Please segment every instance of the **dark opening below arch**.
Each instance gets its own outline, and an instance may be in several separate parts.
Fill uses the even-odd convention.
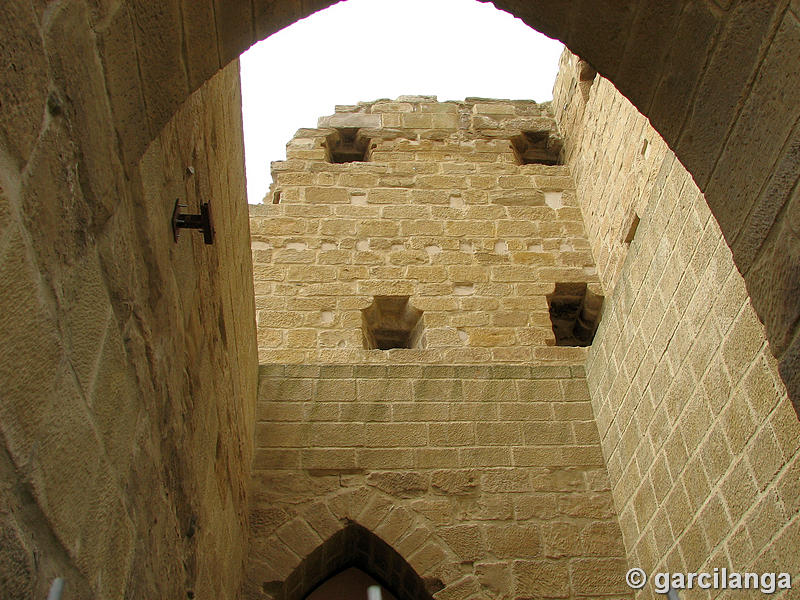
[[[303,600],[318,587],[333,577],[351,567],[355,567],[370,575],[399,600],[432,600],[432,595],[444,586],[437,578],[421,578],[399,553],[373,533],[357,523],[350,522],[345,528],[334,534],[308,555],[292,574],[284,581],[263,582],[262,590],[275,600]]]

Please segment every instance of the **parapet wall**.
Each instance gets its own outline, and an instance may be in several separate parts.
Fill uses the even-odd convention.
[[[585,361],[585,348],[557,346],[547,300],[559,283],[599,295],[600,289],[568,167],[557,164],[561,142],[548,106],[532,102],[470,99],[463,102],[438,103],[430,97],[408,97],[338,108],[335,115],[320,119],[320,128],[300,130],[287,147],[287,161],[273,163],[274,184],[265,205],[250,208],[260,357],[262,362],[330,363],[413,362],[462,364],[495,362],[571,364]],[[403,350],[370,349],[364,325],[364,312],[381,296],[408,297],[408,306],[423,313],[414,343]],[[602,299],[596,298],[595,314]]]

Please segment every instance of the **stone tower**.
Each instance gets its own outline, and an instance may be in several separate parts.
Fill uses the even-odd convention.
[[[355,564],[376,575],[399,598],[439,597],[468,598],[631,596],[624,584],[624,552],[583,369],[600,314],[602,293],[569,168],[561,163],[563,142],[549,107],[532,102],[477,99],[438,103],[434,97],[413,96],[340,107],[316,129],[301,129],[287,147],[287,161],[272,164],[275,181],[263,205],[250,209],[261,372],[253,488],[254,557],[248,583],[276,598],[300,598],[343,565]],[[348,546],[330,536],[358,535],[349,530],[374,534]],[[313,558],[305,550],[324,542]]]
[[[495,363],[582,364],[599,316],[602,294],[569,168],[559,163],[562,141],[548,107],[531,102],[472,99],[438,104],[435,98],[417,96],[337,108],[336,114],[320,119],[320,129],[301,129],[287,146],[287,161],[272,164],[275,181],[264,205],[251,212],[261,362],[286,363],[369,363],[478,364]]]
[[[299,598],[342,568],[355,564],[374,576],[399,598],[658,598],[652,579],[662,572],[797,572],[797,468],[800,426],[731,252],[700,190],[647,120],[587,64],[565,52],[551,104],[481,99],[439,103],[429,97],[408,97],[340,107],[316,129],[300,130],[287,147],[287,161],[273,164],[275,182],[263,205],[250,208],[260,367],[245,598]],[[625,584],[625,570],[641,567],[652,581],[636,593]]]

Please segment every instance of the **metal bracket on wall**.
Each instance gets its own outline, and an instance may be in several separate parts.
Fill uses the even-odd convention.
[[[180,234],[180,229],[196,229],[202,231],[205,244],[209,245],[214,243],[214,234],[209,203],[203,203],[200,207],[200,214],[188,214],[180,213],[180,208],[186,208],[186,205],[179,204],[179,199],[176,200],[172,216],[172,224],[174,239],[177,244]]]

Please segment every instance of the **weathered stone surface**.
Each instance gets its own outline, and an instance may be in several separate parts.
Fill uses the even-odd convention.
[[[385,136],[377,121],[358,135],[370,135],[370,155],[363,161],[330,163],[326,154],[295,156],[290,161],[273,163],[275,182],[269,197],[281,196],[281,204],[252,208],[252,231],[259,237],[268,236],[275,251],[253,253],[259,304],[283,292],[285,281],[298,288],[276,311],[259,311],[260,355],[278,358],[282,349],[296,350],[291,356],[310,362],[348,361],[355,355],[367,362],[391,358],[394,354],[363,351],[377,345],[363,330],[361,310],[371,304],[370,296],[412,296],[409,306],[425,312],[411,348],[396,350],[398,360],[478,362],[486,355],[503,362],[529,361],[535,348],[553,344],[546,295],[557,280],[584,280],[597,286],[589,252],[568,259],[562,248],[586,248],[581,215],[575,203],[573,180],[565,166],[544,164],[518,165],[509,140],[487,139],[484,133],[461,128],[436,139],[421,136],[445,110],[464,110],[489,119],[503,130],[527,124],[558,135],[547,109],[532,102],[471,101],[436,104],[425,98],[394,103],[380,101],[349,107],[320,120],[320,129],[300,129],[290,145],[304,153],[327,145],[334,127],[366,125],[368,120],[402,114],[401,122]],[[503,167],[502,174],[485,178],[480,195],[471,190],[475,171],[486,162]],[[318,310],[307,299],[327,295],[338,307]],[[557,212],[545,206],[544,193],[559,194],[561,208]],[[574,360],[570,353],[558,348],[551,350],[552,360]],[[366,170],[380,167],[398,175],[379,177]],[[474,436],[462,432],[462,444],[473,443]],[[354,299],[367,304],[363,307],[349,306]],[[442,427],[430,435],[447,437]]]
[[[107,26],[98,37],[98,43],[108,94],[114,101],[110,103],[122,155],[121,158],[126,165],[135,165],[155,135],[151,128],[145,109],[144,96],[141,80],[137,77],[131,77],[131,73],[137,73],[139,68],[136,56],[136,43],[133,31],[134,26],[127,4],[122,8],[115,12]]]
[[[3,65],[3,84],[0,88],[0,140],[20,167],[28,160],[38,136],[44,115],[48,92],[49,80],[48,68],[38,23],[33,7],[27,3],[13,3],[5,7],[0,16],[0,61]]]
[[[720,38],[698,87],[692,109],[676,146],[683,164],[692,172],[694,179],[701,187],[705,186],[711,174],[727,131],[732,126],[736,112],[744,100],[743,93],[747,88],[747,82],[752,76],[758,65],[759,53],[763,38],[769,29],[774,13],[774,7],[766,3],[744,3],[736,6],[720,34]]]
[[[570,597],[570,590],[569,573],[565,572],[555,562],[542,560],[534,561],[517,560],[513,564],[513,572],[515,583],[515,594],[531,594],[545,597],[566,598]]]
[[[57,374],[63,359],[63,347],[52,316],[43,304],[40,288],[40,277],[31,261],[30,253],[18,232],[14,232],[0,266],[0,279],[6,292],[3,297],[4,310],[0,311],[0,333],[7,342],[0,349],[0,374],[4,383],[4,401],[0,406],[2,413],[0,423],[7,448],[14,461],[20,465],[26,462],[46,417],[51,410]],[[17,360],[28,364],[28,368],[21,372]],[[34,403],[30,402],[31,397],[38,400]]]
[[[682,12],[676,19],[677,25],[670,40],[671,48],[664,58],[661,79],[648,110],[648,116],[660,135],[671,143],[675,143],[693,99],[694,88],[706,68],[706,62],[711,50],[711,40],[715,39],[720,25],[719,20],[711,8],[705,4],[684,3]],[[687,85],[682,85],[678,82],[692,82]]]
[[[186,53],[186,66],[190,90],[195,90],[226,64],[220,64],[219,47],[215,18],[214,0],[181,0],[182,28]]]
[[[50,61],[53,76],[60,88],[59,92],[50,94],[47,107],[55,119],[67,118],[74,124],[72,130],[78,144],[77,161],[77,177],[82,195],[91,212],[90,221],[85,225],[93,231],[98,231],[104,226],[126,192],[120,169],[117,143],[111,107],[106,94],[106,83],[96,44],[89,25],[86,7],[79,3],[70,4],[55,12],[45,38],[48,46],[54,49]]]
[[[404,473],[371,473],[367,479],[367,483],[392,496],[403,498],[418,496],[428,490],[428,485],[427,478],[420,473],[410,472]]]
[[[256,454],[250,522],[253,545],[258,549],[248,572],[255,573],[272,532],[303,559],[317,561],[316,537],[334,540],[349,519],[377,534],[420,574],[429,574],[442,582],[436,597],[462,598],[464,593],[510,593],[517,568],[516,594],[526,596],[541,590],[565,590],[565,598],[576,595],[569,582],[573,558],[614,557],[621,561],[625,552],[604,470],[585,466],[555,471],[547,466],[551,450],[569,453],[590,448],[599,455],[599,445],[575,447],[572,435],[553,435],[546,446],[530,446],[522,437],[525,414],[506,408],[520,404],[517,389],[522,383],[556,391],[534,402],[548,407],[546,424],[563,434],[571,432],[571,425],[585,422],[586,415],[554,410],[553,406],[582,404],[562,401],[561,385],[585,391],[585,383],[566,368],[540,368],[536,376],[528,366],[494,365],[388,365],[336,366],[346,378],[319,379],[339,373],[321,365],[289,365],[261,369],[261,402],[256,447],[269,447],[269,457]],[[537,584],[517,562],[547,557],[539,566],[549,574]],[[531,451],[527,462],[511,467],[511,449]],[[392,409],[374,414],[350,409],[363,405]],[[291,458],[301,445],[302,463],[284,462],[284,452]],[[321,573],[329,574],[333,563],[322,557]],[[348,546],[338,546],[333,556],[350,556]],[[296,571],[301,586],[311,585],[311,578]],[[598,594],[619,584],[606,582],[594,590]],[[301,410],[278,410],[300,404]],[[277,557],[288,571],[291,563]],[[288,527],[292,515],[300,515]]]
[[[733,249],[770,339],[767,347],[728,251],[688,174],[643,121],[609,95],[611,86],[582,67],[553,104],[566,140],[603,141],[593,170],[567,149],[578,195],[562,194],[570,206],[506,206],[501,218],[540,226],[511,237],[493,226],[498,216],[469,210],[488,201],[490,191],[522,185],[512,161],[497,160],[502,135],[537,122],[539,109],[509,100],[473,120],[490,139],[471,158],[443,167],[456,114],[452,109],[407,111],[408,104],[433,105],[433,98],[404,97],[380,116],[394,145],[372,156],[402,166],[364,169],[392,191],[418,177],[421,190],[382,198],[382,204],[431,210],[407,216],[415,243],[406,249],[403,228],[375,228],[358,240],[358,219],[377,219],[380,195],[357,195],[326,214],[286,210],[289,217],[336,219],[324,231],[352,246],[327,250],[324,266],[337,265],[336,279],[309,285],[311,300],[336,298],[352,312],[334,323],[356,329],[366,297],[350,298],[367,277],[389,281],[360,292],[411,290],[400,262],[430,259],[430,267],[536,265],[533,281],[468,280],[454,271],[415,284],[435,308],[426,309],[437,348],[381,353],[381,361],[574,363],[586,353],[547,347],[541,305],[531,311],[531,323],[505,346],[464,347],[458,327],[516,328],[522,300],[545,297],[539,279],[593,277],[613,292],[587,374],[608,470],[596,469],[597,445],[568,451],[593,463],[556,471],[533,466],[535,454],[491,445],[464,448],[430,447],[428,420],[377,423],[370,460],[386,469],[514,469],[514,476],[479,477],[480,484],[507,481],[545,497],[614,490],[632,563],[697,568],[728,558],[733,568],[766,570],[770,556],[791,557],[796,544],[791,477],[797,458],[797,426],[770,351],[779,354],[782,380],[797,397],[798,334],[794,314],[797,232],[790,197],[796,181],[798,3],[662,2],[653,5],[581,1],[562,4],[508,0],[495,4],[569,44],[645,111],[703,186],[709,176],[708,201]],[[24,480],[35,495],[8,546],[37,552],[35,597],[46,596],[46,580],[66,572],[78,597],[233,597],[244,554],[244,514],[255,382],[247,219],[240,185],[243,180],[235,77],[183,104],[211,73],[274,28],[330,4],[329,0],[219,1],[197,5],[171,1],[160,6],[93,0],[83,2],[11,2],[0,18],[2,176],[7,205],[0,204],[1,312],[2,436],[19,471],[2,471],[18,496]],[[419,517],[396,545],[427,579],[408,593],[421,598],[423,587],[448,599],[497,597]],[[521,596],[596,595],[596,581],[619,586],[617,558],[585,557],[572,577],[567,590],[551,562],[509,564]],[[366,474],[356,447],[308,449],[308,467],[336,463],[338,474],[272,475],[276,495],[316,497],[363,485]],[[554,404],[524,413],[525,403],[463,398],[439,399],[455,422],[592,419]],[[219,238],[232,243],[205,249],[187,234],[176,247],[169,231],[170,201],[177,193],[193,204],[213,197]],[[275,594],[285,577],[293,588],[300,558],[278,538],[254,540],[260,584],[246,588],[252,598]],[[315,307],[313,318],[268,341],[261,357],[302,363],[328,308]],[[378,361],[380,355],[361,352],[359,335],[330,335],[314,361]],[[262,333],[270,310],[294,323],[298,316],[276,305],[293,290],[280,278],[259,283]],[[481,489],[451,498],[437,494],[434,515],[451,499],[453,515],[481,529]],[[374,185],[314,169],[286,185]],[[311,265],[317,249],[276,249],[275,264]],[[336,419],[392,419],[394,412],[372,407],[338,411]],[[437,223],[459,220],[457,244],[440,243]],[[376,514],[397,535],[405,525],[402,510]],[[323,159],[323,148],[296,149],[298,162]],[[530,515],[541,505],[515,499],[515,517]],[[371,567],[384,574],[394,555],[376,553]],[[477,313],[457,327],[445,319],[461,310]],[[765,364],[771,384],[755,384],[751,373]],[[639,234],[627,242],[633,209],[641,219]],[[503,311],[503,324],[478,319],[488,311]],[[303,567],[312,574],[322,567],[317,554]],[[430,127],[417,135],[396,135],[404,127]],[[202,176],[183,183],[187,162]],[[542,515],[566,505],[541,500]],[[529,254],[550,254],[553,264],[538,264]],[[75,335],[97,308],[98,323]],[[539,170],[521,169],[544,189]],[[91,284],[83,294],[77,283],[86,273]],[[614,119],[593,118],[601,105]],[[579,204],[587,218],[586,234],[580,226]],[[506,463],[519,455],[531,466]],[[499,502],[494,518],[509,517]],[[535,451],[550,457],[553,444]]]
[[[661,65],[671,44],[678,18],[684,4],[683,0],[664,0],[649,7],[648,11],[638,13],[634,17],[627,35],[630,43],[636,46],[637,52],[626,52],[618,57],[619,63],[615,80],[618,84],[618,89],[645,113],[645,107],[649,107],[662,74],[661,70],[654,69],[652,65]]]
[[[359,113],[341,113],[328,117],[321,117],[318,122],[318,127],[341,128],[355,128],[370,127],[379,128],[382,124],[381,114],[372,115]]]
[[[31,597],[33,590],[32,580],[34,569],[32,554],[20,537],[18,532],[9,521],[5,520],[0,523],[0,564],[4,565],[3,572],[0,576],[0,594],[9,600],[26,600]]]
[[[107,108],[104,83],[83,4],[53,7],[45,40],[55,48],[50,61],[55,86],[42,133],[19,182],[11,165],[5,163],[0,278],[2,285],[0,372],[4,390],[2,429],[7,449],[18,471],[3,471],[3,487],[26,489],[26,515],[20,526],[30,550],[38,556],[31,577],[38,597],[58,573],[68,576],[70,589],[80,597],[96,596],[110,598],[185,595],[187,587],[222,598],[238,589],[243,560],[245,480],[249,464],[256,380],[253,310],[251,274],[243,261],[250,253],[246,212],[231,205],[244,201],[243,168],[226,162],[242,161],[240,122],[226,104],[235,105],[238,74],[234,68],[204,88],[152,146],[135,177],[126,180]],[[185,171],[189,146],[211,164],[197,166],[204,179],[197,189],[208,189],[215,199],[219,253],[192,255],[190,239],[177,251],[169,226],[170,206],[148,206],[142,197],[174,197],[175,188],[163,178]],[[105,45],[118,22],[111,14],[102,38]],[[214,128],[219,154],[205,153]],[[208,311],[214,318],[197,320],[198,311]],[[213,376],[212,361],[225,375]],[[201,274],[220,271],[214,281]]]

